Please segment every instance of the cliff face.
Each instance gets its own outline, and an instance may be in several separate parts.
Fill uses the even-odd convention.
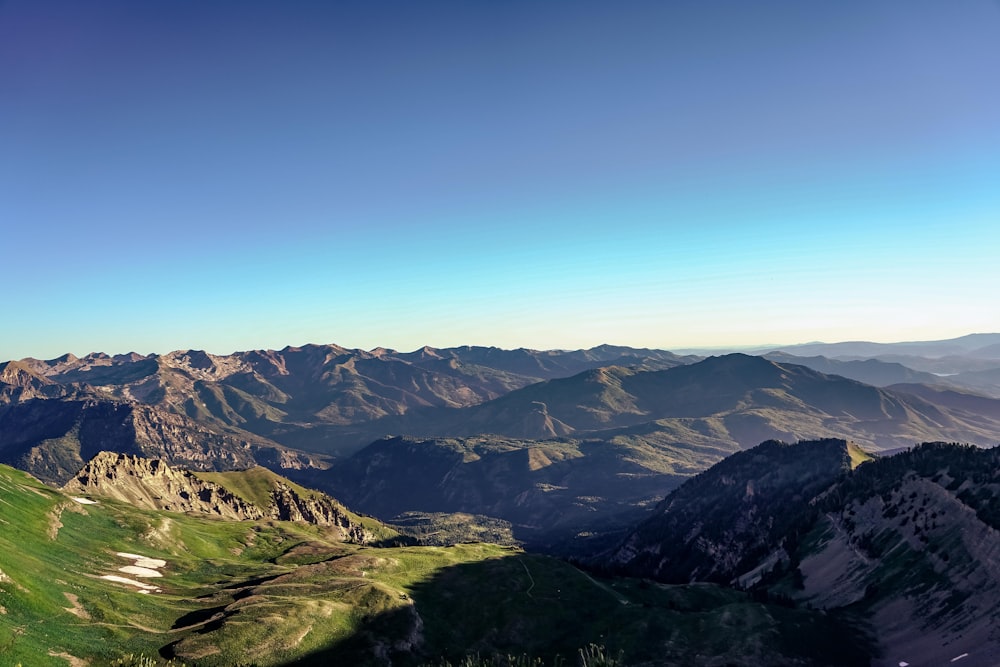
[[[137,507],[178,512],[207,514],[234,520],[253,520],[266,519],[302,522],[339,529],[343,540],[365,542],[371,538],[366,530],[334,499],[319,493],[300,493],[293,484],[275,475],[269,475],[263,485],[256,483],[259,492],[257,500],[246,497],[222,484],[201,478],[193,472],[173,468],[161,460],[149,459],[134,455],[102,451],[83,467],[63,488],[67,493],[102,496],[123,501]],[[243,474],[254,474],[250,471],[226,473],[238,489]]]

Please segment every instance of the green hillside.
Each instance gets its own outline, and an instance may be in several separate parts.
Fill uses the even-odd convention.
[[[744,593],[711,586],[671,587],[625,579],[597,581],[566,562],[492,544],[377,548],[337,542],[323,528],[278,521],[229,521],[138,509],[109,499],[85,505],[15,470],[0,465],[0,523],[0,664],[30,666],[137,665],[136,656],[146,656],[148,664],[180,663],[203,666],[316,664],[435,664],[469,655],[528,654],[550,662],[558,655],[570,658],[593,642],[624,653],[625,664],[662,664],[664,656],[683,664],[867,664],[863,641],[836,641],[852,631],[821,614],[754,602]],[[143,578],[143,570],[119,571],[123,567],[146,567],[163,575]],[[113,575],[133,582],[107,580]]]

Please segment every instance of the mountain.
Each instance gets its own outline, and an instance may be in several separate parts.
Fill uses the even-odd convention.
[[[1000,398],[1000,368],[989,368],[989,369],[965,371],[957,373],[946,378],[951,383],[967,388],[972,391],[984,394],[996,398]]]
[[[685,479],[691,469],[702,469],[729,453],[715,448],[694,454],[654,443],[637,444],[626,440],[586,440],[560,439],[529,441],[491,436],[421,439],[394,437],[377,441],[334,468],[314,476],[315,485],[333,490],[351,507],[393,523],[396,516],[410,511],[476,514],[499,518],[512,524],[515,537],[536,548],[550,549],[582,533],[600,532],[639,520],[654,503]],[[677,464],[682,461],[691,468]]]
[[[687,583],[693,581],[713,581],[728,583],[755,567],[790,535],[801,531],[799,515],[808,501],[824,491],[851,467],[852,461],[867,457],[844,440],[803,441],[792,447],[779,441],[768,441],[749,450],[737,453],[689,480],[666,498],[611,556],[611,561],[629,572],[671,583]]]
[[[612,362],[657,370],[692,361],[660,350],[644,350],[604,345],[590,350],[562,351],[507,350],[479,347],[437,349],[426,347],[408,354],[380,348],[371,351],[351,350],[334,345],[308,345],[277,350],[258,350],[222,356],[195,350],[178,351],[163,355],[109,355],[96,353],[80,358],[69,355],[47,361],[32,359],[11,362],[20,374],[6,373],[19,383],[31,382],[31,398],[46,390],[50,394],[74,392],[96,399],[139,404],[196,421],[202,427],[250,440],[258,439],[333,456],[348,454],[389,432],[374,424],[406,416],[419,409],[464,407],[489,400],[544,379],[567,376]],[[15,391],[16,385],[0,385],[0,398]]]
[[[32,399],[0,405],[0,460],[29,471],[46,481],[60,485],[66,482],[91,458],[101,451],[108,450],[160,459],[188,468],[204,470],[244,469],[260,462],[284,469],[320,466],[321,462],[307,454],[296,452],[259,438],[250,439],[204,426],[187,417],[134,402],[71,397],[56,399]]]
[[[979,421],[984,422],[1000,419],[1000,398],[986,396],[966,390],[938,385],[931,386],[920,384],[899,384],[889,387],[894,391],[900,393],[908,393],[944,408],[970,422]],[[982,441],[981,444],[995,445],[1000,439],[995,439],[991,441]]]
[[[735,354],[656,372],[613,367],[591,370],[572,377],[541,382],[480,405],[457,410],[422,412],[423,423],[411,428],[465,434],[461,437],[390,437],[375,442],[326,470],[309,471],[297,478],[334,493],[358,509],[387,521],[406,511],[464,513],[490,516],[511,523],[514,535],[534,549],[573,554],[590,541],[576,538],[611,539],[625,522],[638,521],[664,495],[686,479],[763,438],[805,439],[831,435],[850,437],[871,450],[908,446],[925,438],[965,438],[988,444],[1000,435],[1000,405],[992,399],[934,391],[880,389],[838,376],[828,376],[798,365],[780,364],[760,357]]]
[[[778,363],[786,363],[802,365],[828,375],[837,375],[878,387],[885,387],[896,384],[906,383],[941,384],[944,380],[940,376],[911,369],[901,364],[882,361],[874,359],[843,361],[820,356],[805,357],[781,352],[768,352],[764,357]]]
[[[576,549],[578,534],[608,540],[684,480],[733,453],[767,439],[848,438],[871,450],[906,447],[923,440],[962,440],[986,444],[1000,440],[1000,415],[955,405],[947,394],[879,388],[793,364],[738,353],[686,363],[667,353],[605,347],[573,352],[502,351],[489,348],[424,349],[403,355],[389,350],[357,351],[329,345],[218,356],[192,350],[156,356],[98,354],[8,365],[7,378],[27,387],[51,387],[59,393],[51,398],[21,396],[0,404],[0,462],[12,463],[55,485],[65,484],[91,457],[104,450],[162,460],[168,466],[203,472],[249,469],[257,464],[342,499],[385,520],[407,511],[479,515],[511,524],[516,537],[546,550]],[[631,366],[600,366],[573,375],[534,382],[508,391],[504,387],[530,381],[514,370],[553,373],[631,355],[639,362]],[[433,483],[413,484],[417,473]]]
[[[452,410],[425,410],[405,424],[387,421],[387,426],[406,427],[413,433],[467,436],[484,432],[524,439],[602,437],[606,431],[643,426],[676,436],[675,444],[686,444],[692,430],[703,433],[697,438],[734,451],[770,438],[791,440],[837,436],[851,439],[868,448],[885,449],[938,439],[992,442],[1000,433],[1000,423],[992,419],[972,419],[910,394],[881,389],[839,376],[823,374],[797,364],[778,363],[758,356],[730,354],[660,371],[610,367],[588,371],[572,377],[541,382],[475,406]]]
[[[65,393],[58,384],[33,371],[30,365],[21,362],[7,361],[0,364],[0,403],[17,402],[34,398],[58,397]]]
[[[734,455],[692,479],[667,496],[651,517],[637,527],[620,545],[597,560],[605,568],[669,582],[716,580],[751,589],[760,599],[775,599],[832,611],[848,609],[865,619],[881,647],[876,666],[944,664],[960,659],[968,665],[996,665],[1000,659],[1000,639],[994,631],[1000,592],[1000,571],[993,565],[1000,547],[1000,450],[940,443],[925,444],[892,456],[863,463],[858,449],[847,441],[825,440],[788,445],[773,441]]]
[[[890,354],[926,357],[939,357],[968,355],[974,358],[981,349],[988,355],[994,354],[991,347],[1000,344],[1000,333],[979,333],[946,340],[881,343],[858,341],[831,343],[811,343],[776,347],[762,352],[775,350],[789,353],[798,356],[822,355],[828,357],[852,357],[875,358]]]

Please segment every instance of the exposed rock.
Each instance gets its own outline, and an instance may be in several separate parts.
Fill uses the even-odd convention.
[[[70,493],[99,495],[124,501],[138,507],[179,512],[193,512],[216,515],[232,519],[259,519],[265,516],[262,510],[238,497],[222,487],[199,479],[191,472],[173,469],[161,460],[152,460],[132,455],[102,451],[62,488]]]
[[[93,494],[125,501],[135,506],[151,509],[206,514],[237,520],[269,519],[301,522],[339,528],[344,540],[366,542],[370,537],[362,526],[352,519],[343,506],[330,497],[318,492],[308,496],[298,493],[291,483],[275,475],[270,482],[269,503],[262,507],[228,489],[223,485],[202,479],[190,471],[173,468],[161,460],[153,460],[133,455],[102,451],[88,463],[62,489],[73,494]]]

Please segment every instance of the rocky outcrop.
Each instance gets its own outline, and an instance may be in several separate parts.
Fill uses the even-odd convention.
[[[301,522],[340,529],[342,539],[358,542],[368,542],[371,536],[337,501],[319,492],[299,493],[293,484],[275,475],[267,480],[269,501],[264,507],[243,497],[221,484],[199,478],[195,473],[171,467],[162,460],[144,458],[140,456],[102,451],[83,467],[62,489],[67,492],[78,495],[96,495],[123,501],[137,507],[177,512],[206,514],[234,520],[253,520],[266,519]]]
[[[303,497],[287,484],[277,481],[273,486],[271,492],[272,503],[268,509],[267,517],[278,520],[303,522],[317,525],[338,527],[343,531],[345,539],[356,542],[369,542],[369,536],[363,527],[352,520],[341,505],[328,496]]]
[[[263,518],[265,514],[260,508],[243,500],[221,486],[198,479],[192,472],[174,469],[161,460],[153,460],[133,455],[110,452],[102,452],[96,456],[72,479],[63,487],[64,491],[76,494],[98,495],[123,501],[135,506],[149,509],[210,514],[238,520]]]

